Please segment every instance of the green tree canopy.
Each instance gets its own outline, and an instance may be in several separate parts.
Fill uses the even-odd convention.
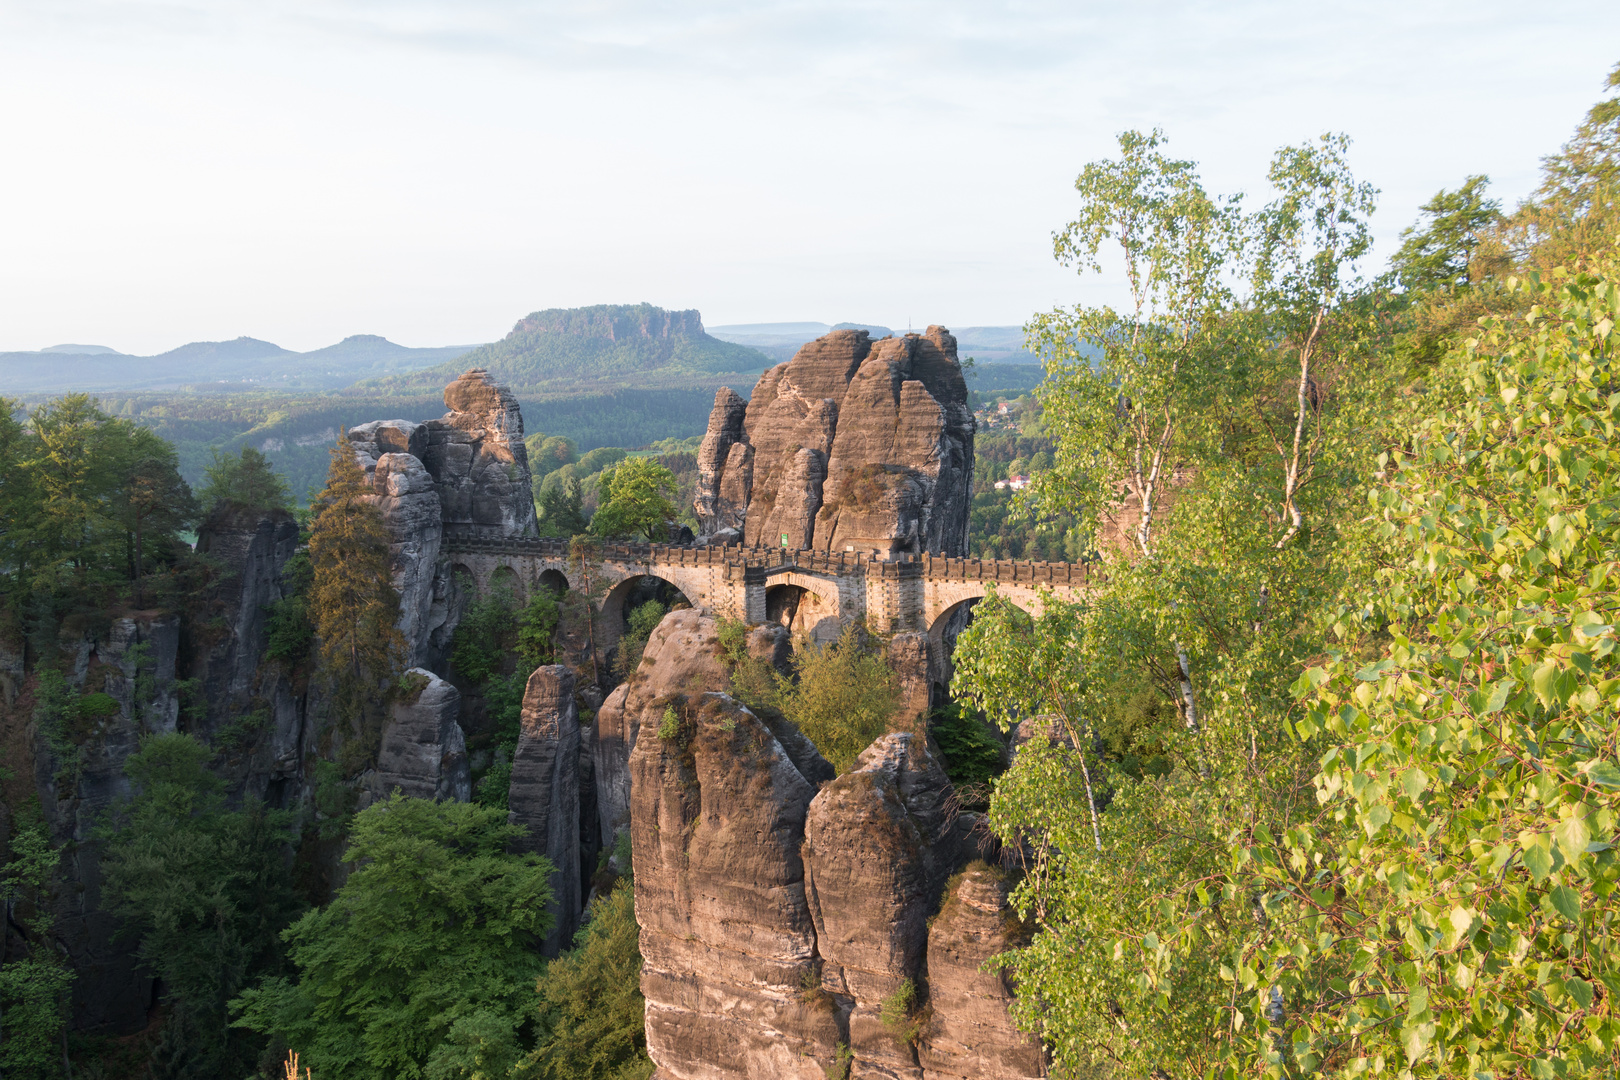
[[[211,511],[222,503],[232,503],[256,510],[291,508],[292,502],[287,484],[264,454],[250,446],[243,446],[238,454],[221,453],[216,449],[211,451],[212,459],[206,468],[205,482],[197,494],[205,512]]]
[[[626,883],[593,904],[589,921],[578,932],[574,949],[552,962],[538,984],[540,1022],[536,1049],[513,1071],[514,1080],[642,1080],[654,1069],[645,1051],[644,1017],[645,1002],[640,990],[641,956],[639,952],[634,890]]]
[[[136,941],[136,956],[160,981],[171,1013],[164,1034],[167,1055],[184,1057],[200,1076],[240,1073],[254,1066],[262,1041],[230,1027],[226,1003],[254,979],[279,971],[281,959],[278,937],[301,905],[285,874],[284,851],[296,838],[295,821],[289,812],[268,810],[251,798],[237,811],[226,808],[223,783],[207,768],[213,751],[186,733],[148,735],[124,768],[137,789],[132,801],[115,809],[116,825],[103,831],[104,907],[122,922],[121,934]]]
[[[588,527],[588,522],[584,509],[583,485],[577,477],[568,479],[566,483],[543,488],[538,498],[538,510],[539,524],[542,535],[554,538],[569,538],[585,531]]]
[[[603,537],[641,536],[651,542],[665,538],[668,523],[676,519],[678,512],[672,500],[679,488],[674,474],[653,457],[629,457],[613,468],[602,473],[600,484],[603,502],[591,520],[591,530]]]
[[[1391,259],[1391,270],[1403,288],[1420,291],[1468,286],[1472,278],[1471,266],[1475,252],[1485,241],[1487,231],[1501,222],[1500,202],[1485,196],[1490,179],[1482,174],[1466,177],[1461,187],[1454,191],[1441,190],[1420,208],[1425,220],[1401,231],[1402,245]]]
[[[301,1049],[305,1062],[321,1080],[403,1080],[464,1074],[431,1066],[439,1048],[489,1043],[498,1053],[484,1075],[501,1077],[519,1054],[520,1032],[536,1016],[536,981],[543,968],[538,946],[550,927],[551,866],[540,856],[509,852],[523,828],[508,824],[505,809],[413,799],[397,794],[356,814],[344,860],[357,867],[327,907],[308,913],[284,933],[298,980],[272,978],[235,999],[241,1025]]]
[[[13,818],[4,861],[0,863],[0,1009],[0,1075],[25,1080],[45,1080],[59,1076],[63,1049],[62,1036],[67,1020],[69,991],[76,975],[54,946],[51,884],[62,852],[51,845],[45,824],[36,814]],[[10,778],[0,770],[0,779]]]
[[[1608,1002],[1620,989],[1613,895],[1620,873],[1613,846],[1620,821],[1620,682],[1614,552],[1620,544],[1620,396],[1614,392],[1620,265],[1610,259],[1608,277],[1525,285],[1533,317],[1494,320],[1448,364],[1455,394],[1414,431],[1409,451],[1382,458],[1384,477],[1369,493],[1378,569],[1372,584],[1347,592],[1329,661],[1309,669],[1296,685],[1310,709],[1293,727],[1300,738],[1329,741],[1313,786],[1322,808],[1287,829],[1237,836],[1224,895],[1259,897],[1257,915],[1222,975],[1232,990],[1231,1020],[1259,1025],[1233,1064],[1286,1070],[1460,1076],[1612,1076],[1620,1066],[1620,1026]],[[1180,919],[1184,941],[1206,917],[1189,912]],[[1162,962],[1138,953],[1150,979]]]

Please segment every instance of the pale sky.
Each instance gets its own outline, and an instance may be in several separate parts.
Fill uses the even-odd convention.
[[[1051,235],[1074,211],[1073,178],[1087,161],[1112,154],[1117,130],[1162,125],[1175,153],[1201,162],[1207,187],[1263,201],[1270,152],[1332,129],[1352,135],[1355,171],[1380,188],[1378,267],[1423,200],[1482,171],[1509,205],[1534,186],[1539,156],[1555,151],[1595,100],[1620,51],[1620,11],[1612,2],[1166,3],[923,2],[383,0],[0,0],[0,350],[89,342],[138,353],[247,334],[303,351],[361,332],[416,346],[492,341],[532,309],[625,301],[701,310],[707,324],[842,319],[895,326],[1015,324],[1054,304],[1114,299],[1117,282],[1083,282],[1051,260]]]

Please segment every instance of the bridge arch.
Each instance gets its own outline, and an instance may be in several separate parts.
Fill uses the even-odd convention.
[[[538,586],[559,598],[570,590],[570,584],[565,574],[560,570],[553,568],[549,568],[541,571],[538,578]]]
[[[943,700],[948,694],[949,683],[954,674],[954,653],[958,636],[972,623],[974,610],[988,595],[988,590],[982,589],[975,595],[964,596],[937,613],[928,625],[929,649],[929,678],[935,689],[936,700]],[[1039,609],[1031,611],[1030,597],[1009,594],[1005,589],[999,593],[1018,610],[1028,616],[1039,614]]]
[[[512,603],[521,606],[526,602],[526,592],[521,578],[516,569],[507,563],[502,563],[494,568],[490,573],[488,584],[488,591],[491,596],[505,592]]]
[[[836,640],[844,623],[859,613],[851,610],[837,578],[797,572],[775,574],[768,578],[764,593],[766,621],[779,622],[795,634],[803,633],[821,644]]]
[[[668,609],[693,606],[691,599],[676,583],[656,573],[641,571],[627,574],[610,588],[601,602],[597,619],[599,646],[604,652],[616,646],[620,639],[630,627],[631,615],[635,609],[649,602],[656,601]]]

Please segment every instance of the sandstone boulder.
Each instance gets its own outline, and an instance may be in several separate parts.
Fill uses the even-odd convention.
[[[455,687],[427,670],[417,668],[406,671],[406,678],[421,681],[421,690],[413,699],[393,703],[382,737],[376,768],[374,788],[376,797],[387,797],[395,788],[408,797],[465,802],[471,798],[471,779],[464,735],[458,721],[461,699]]]
[[[523,705],[519,741],[514,755],[508,801],[510,822],[525,826],[529,832],[518,848],[545,856],[554,866],[552,912],[555,921],[541,948],[545,955],[554,957],[573,940],[581,907],[581,797],[580,782],[581,734],[574,697],[574,675],[563,665],[537,667],[528,680]]]

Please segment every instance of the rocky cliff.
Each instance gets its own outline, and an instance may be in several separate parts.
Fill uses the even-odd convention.
[[[603,707],[596,765],[605,808],[616,786],[627,796],[641,939],[648,1047],[663,1080],[732,1080],[835,1075],[842,1046],[852,1055],[850,1077],[1008,1080],[1042,1075],[1040,1051],[1015,1030],[1005,1010],[1011,995],[998,977],[979,978],[975,958],[1003,947],[1008,911],[999,875],[979,862],[946,890],[951,873],[978,856],[968,816],[954,813],[952,788],[922,734],[901,730],[878,738],[849,773],[839,777],[791,723],[757,714],[728,695],[715,618],[698,610],[668,615],[651,637],[641,668]],[[885,1024],[883,1008],[909,980],[917,995],[913,1015]],[[756,629],[751,652],[778,659],[781,627]]]
[[[445,388],[446,416],[421,423],[402,420],[376,421],[349,429],[348,436],[393,538],[394,585],[400,596],[400,630],[407,643],[409,666],[433,666],[440,659],[456,617],[453,582],[440,556],[445,528],[473,529],[497,537],[532,537],[538,534],[522,419],[516,398],[481,369],[472,369]]]
[[[513,760],[508,800],[509,820],[529,830],[520,848],[545,856],[555,869],[551,882],[553,926],[543,945],[544,954],[554,957],[571,942],[578,927],[581,904],[581,732],[575,700],[575,678],[562,664],[538,667],[528,679],[522,708],[520,737]]]
[[[835,550],[924,551],[954,555],[966,554],[975,428],[953,336],[944,327],[932,326],[924,333],[872,340],[865,330],[838,330],[805,345],[792,360],[766,371],[746,405],[730,389],[719,390],[699,457],[699,481],[694,505],[704,533],[727,542]]]

